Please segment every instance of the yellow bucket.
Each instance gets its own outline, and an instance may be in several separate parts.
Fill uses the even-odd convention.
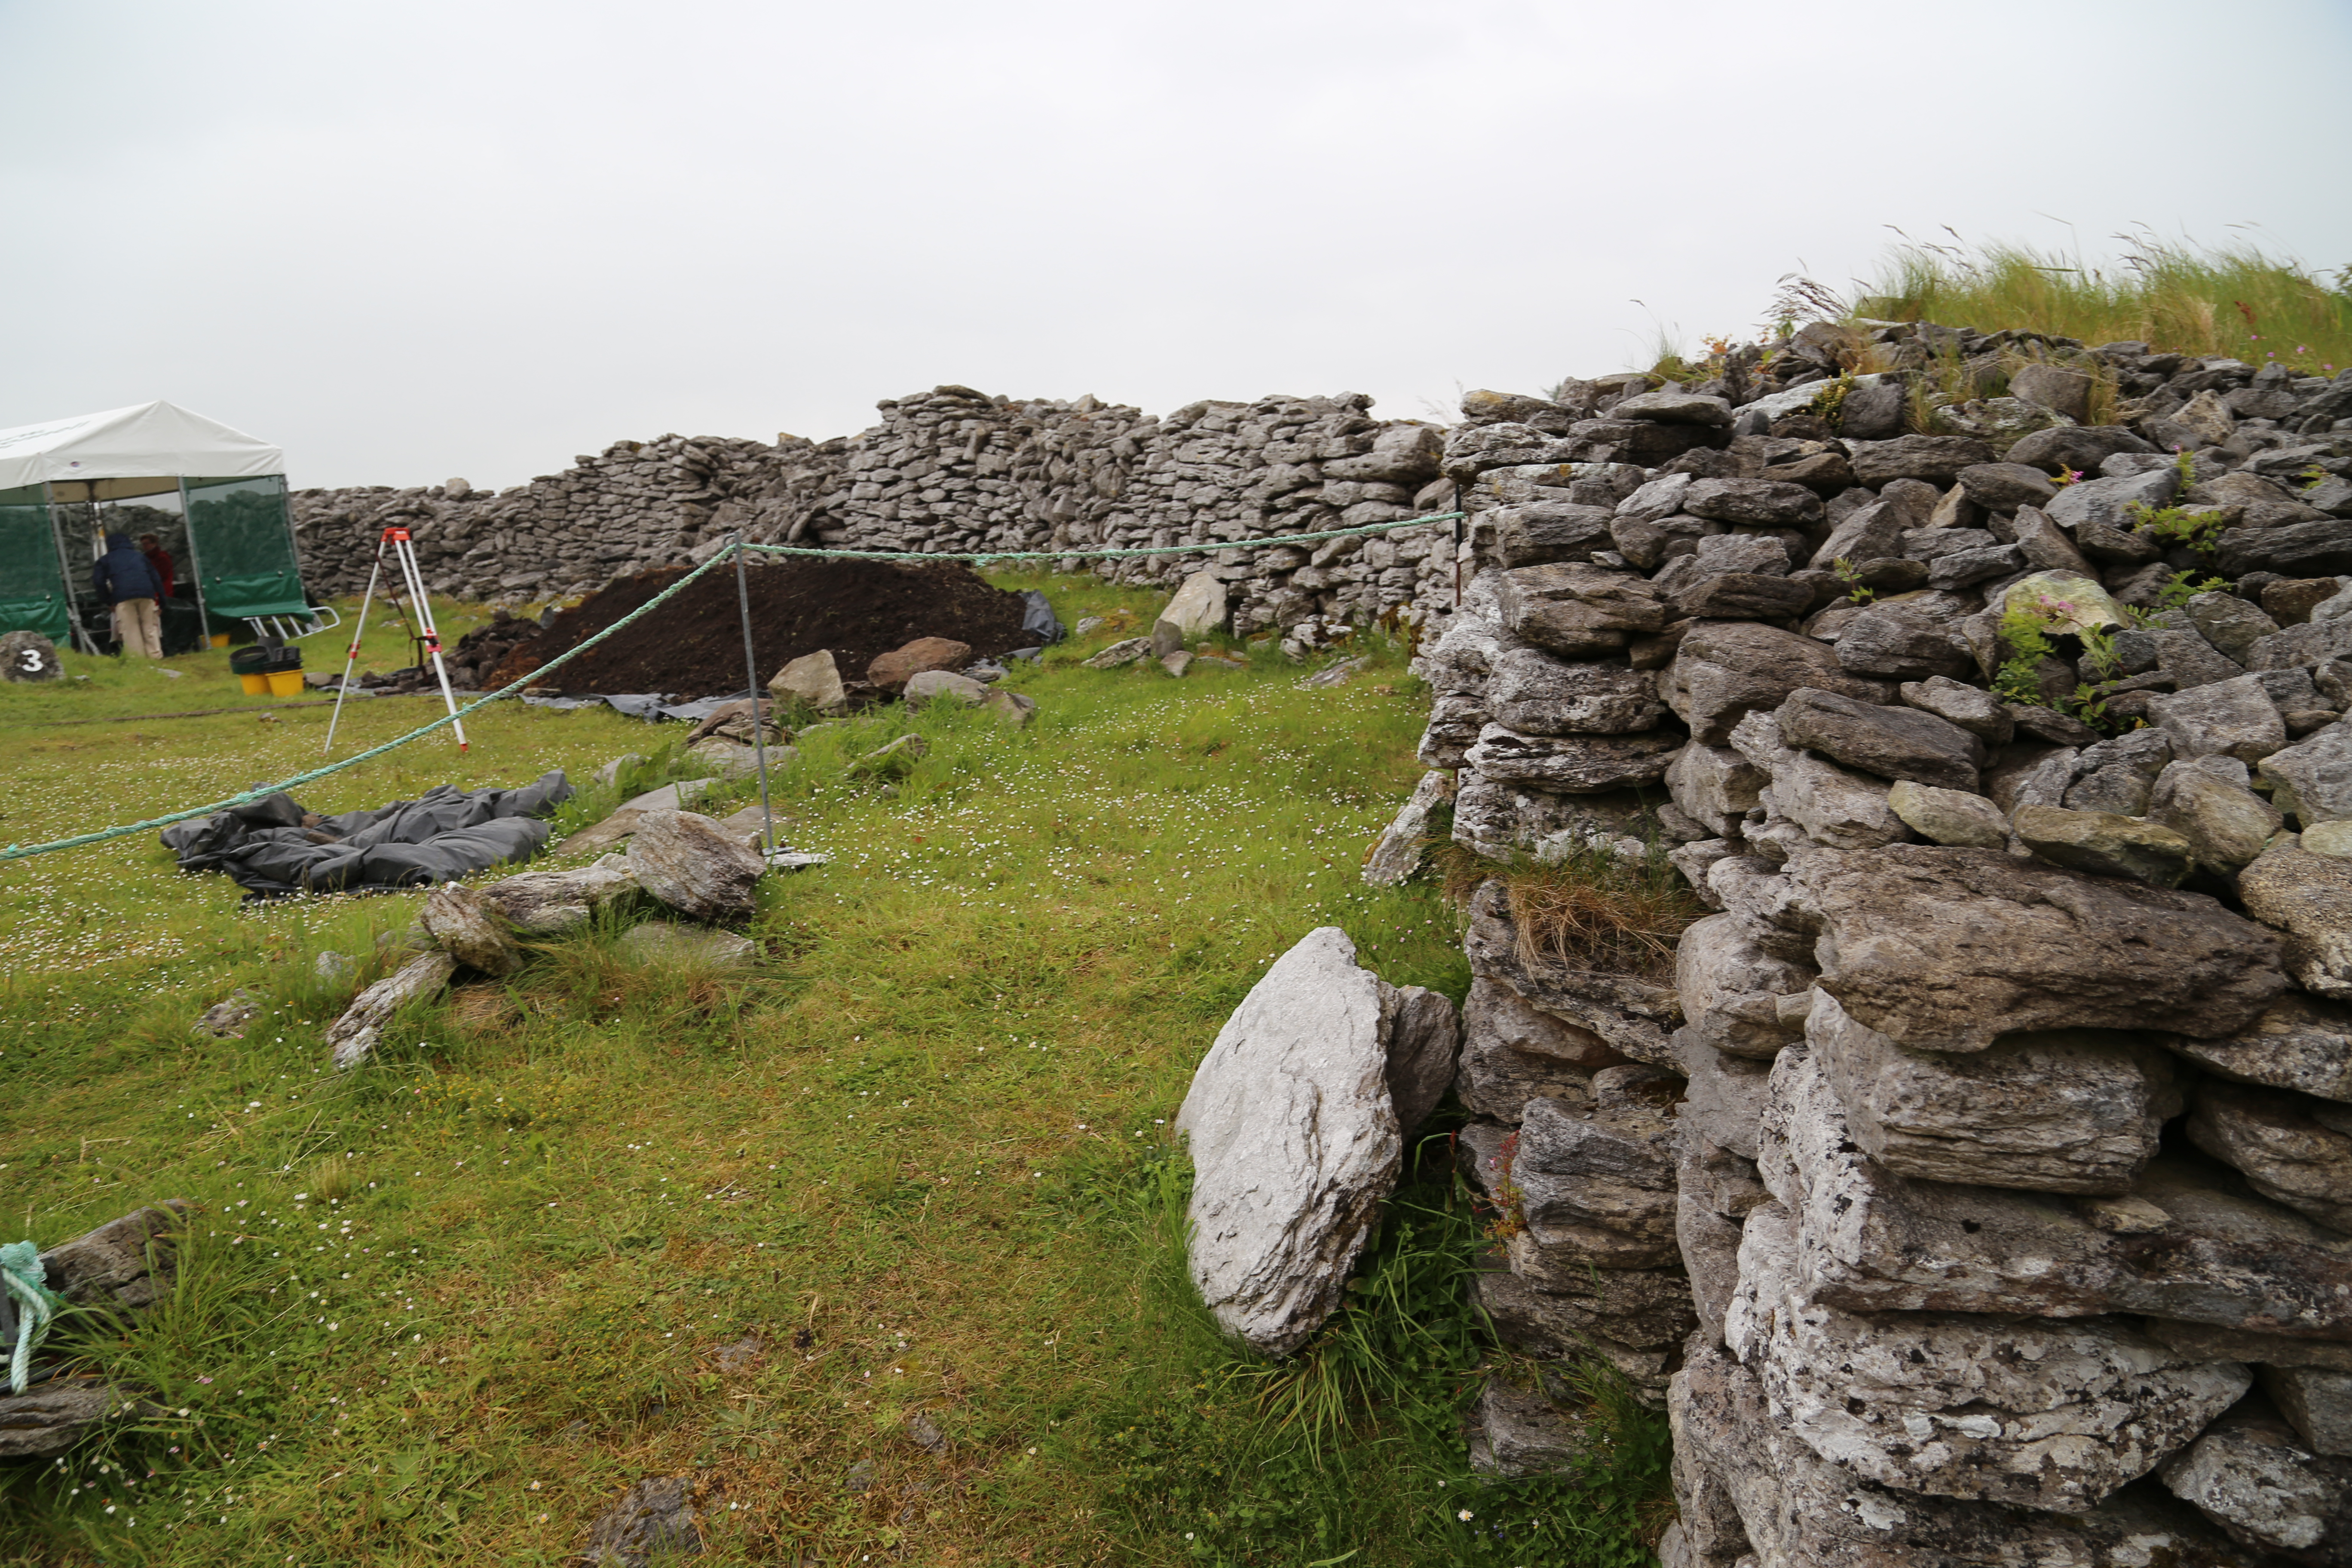
[[[209,647],[221,648],[229,647],[230,634],[223,633],[219,634],[211,634],[208,639]]]
[[[265,677],[268,690],[271,695],[281,698],[298,696],[305,689],[302,674],[299,670],[272,672]]]
[[[270,691],[269,678],[264,674],[244,674],[239,677],[245,693],[250,695],[268,695]]]

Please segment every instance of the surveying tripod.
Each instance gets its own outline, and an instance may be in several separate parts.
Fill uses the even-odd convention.
[[[324,749],[331,753],[336,727],[345,700],[371,606],[382,572],[386,548],[391,549],[414,614],[403,610],[401,589],[386,588],[391,609],[410,629],[420,667],[428,656],[453,721],[460,752],[467,750],[467,743],[442,657],[441,646],[408,528],[394,526],[383,529],[357,620]]]

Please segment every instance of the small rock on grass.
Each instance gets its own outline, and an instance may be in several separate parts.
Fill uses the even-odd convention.
[[[1368,885],[1385,887],[1400,886],[1420,867],[1426,847],[1430,817],[1438,805],[1453,798],[1454,785],[1450,773],[1431,770],[1422,780],[1376,843],[1363,868],[1362,879]]]
[[[757,910],[756,885],[766,867],[761,858],[708,817],[688,812],[648,812],[628,844],[627,863],[641,886],[657,900],[696,920],[725,921],[747,918]]]
[[[944,670],[929,670],[916,674],[906,682],[904,697],[908,707],[919,709],[938,700],[951,700],[970,706],[982,702],[988,694],[988,689],[981,682]]]
[[[759,950],[753,942],[727,931],[656,922],[635,926],[622,934],[616,945],[623,959],[642,965],[662,964],[729,969],[751,967],[759,962]]]
[[[928,742],[922,736],[910,734],[901,737],[852,763],[846,770],[848,777],[905,778],[928,752]]]
[[[1148,637],[1124,639],[1113,644],[1083,661],[1087,668],[1108,669],[1133,663],[1150,652],[1152,640]]]
[[[691,1478],[673,1477],[641,1480],[628,1489],[617,1504],[592,1524],[580,1556],[589,1563],[617,1563],[628,1568],[646,1568],[654,1563],[701,1553],[702,1544],[698,1515],[693,1506]]]
[[[1345,684],[1370,667],[1371,660],[1369,656],[1360,656],[1334,663],[1298,682],[1301,689],[1323,689]]]
[[[1024,727],[1033,721],[1037,709],[1036,700],[1024,694],[1000,689],[991,690],[979,705],[982,710],[989,713],[1002,722],[1015,728]]]
[[[769,682],[770,694],[781,700],[797,700],[820,711],[830,711],[845,707],[848,699],[836,662],[830,651],[822,649],[787,663]]]
[[[427,896],[420,912],[421,923],[438,947],[468,967],[494,976],[504,976],[521,967],[525,957],[502,910],[481,892],[454,882],[436,887]]]
[[[237,988],[227,997],[201,1015],[192,1026],[193,1032],[218,1038],[242,1038],[247,1026],[259,1016],[259,1005],[245,988]]]
[[[949,1440],[926,1412],[919,1410],[908,1415],[906,1429],[908,1437],[915,1446],[935,1456],[943,1456],[949,1448]]]
[[[404,1004],[437,994],[446,984],[457,963],[449,953],[436,950],[415,957],[393,974],[363,990],[349,1009],[329,1029],[326,1036],[333,1064],[339,1070],[354,1067],[366,1058],[379,1042],[382,1027]]]

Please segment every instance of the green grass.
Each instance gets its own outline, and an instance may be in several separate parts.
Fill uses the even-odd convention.
[[[2157,351],[2236,357],[2259,365],[2274,357],[2304,374],[2331,374],[2352,363],[2352,267],[2327,277],[2246,243],[2208,247],[2169,242],[2146,233],[2125,237],[2126,252],[2105,266],[2018,245],[1995,243],[1974,247],[1906,243],[1893,249],[1853,304],[1855,317],[1924,321],[1990,331],[2011,328],[2075,338],[2087,344],[2145,340]]]
[[[1419,770],[1411,754],[1427,708],[1393,644],[1352,685],[1301,692],[1297,669],[1262,649],[1237,671],[1078,668],[1117,627],[1008,678],[1041,705],[1025,731],[970,712],[883,713],[806,734],[773,793],[785,838],[833,864],[762,885],[756,971],[628,968],[608,926],[549,942],[507,984],[475,983],[394,1021],[381,1059],[350,1075],[326,1071],[321,1032],[414,912],[415,895],[246,905],[223,878],[182,878],[151,835],[0,868],[0,1214],[45,1246],[166,1195],[204,1205],[173,1301],[131,1327],[81,1326],[82,1352],[174,1414],[139,1420],[63,1465],[0,1467],[0,1561],[49,1563],[559,1562],[632,1479],[695,1474],[713,1563],[1634,1563],[1664,1485],[1658,1422],[1596,1386],[1597,1421],[1616,1437],[1587,1477],[1510,1488],[1473,1482],[1455,1426],[1482,1354],[1465,1291],[1476,1231],[1433,1145],[1342,1318],[1301,1363],[1268,1369],[1217,1340],[1180,1268],[1183,1169],[1166,1130],[1199,1056],[1268,962],[1316,925],[1339,924],[1390,981],[1464,992],[1459,918],[1431,884],[1367,890],[1355,867]],[[44,721],[238,704],[220,654],[175,661],[181,680],[69,655],[65,689],[0,688],[7,838],[29,841],[153,814],[299,770],[320,755],[326,709],[67,727]],[[608,713],[497,707],[472,722],[468,753],[437,736],[297,793],[314,810],[375,805],[440,782],[506,785],[638,751],[672,772],[659,731]],[[848,761],[912,728],[931,749],[894,794],[844,778]],[[192,1017],[238,985],[270,1009],[244,1040],[194,1039]],[[384,698],[346,711],[354,748],[418,723],[430,701]],[[1084,579],[1046,584],[1065,618],[1157,601]],[[937,1458],[904,1436],[919,1408],[950,1438]],[[362,960],[352,977],[321,979],[314,959],[331,948]]]

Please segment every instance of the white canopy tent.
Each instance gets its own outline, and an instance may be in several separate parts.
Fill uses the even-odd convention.
[[[283,450],[227,426],[158,401],[0,431],[0,491],[45,483],[139,479],[173,479],[190,474],[229,479],[283,475],[285,468]],[[108,500],[115,496],[98,494],[72,499]],[[122,494],[160,493],[153,490],[122,490]]]
[[[109,636],[109,618],[89,579],[91,561],[107,530],[155,533],[173,560],[173,593],[164,602],[165,647],[184,650],[232,632],[237,621],[294,636],[330,624],[310,609],[302,587],[285,483],[283,449],[221,423],[160,401],[0,430],[0,632],[27,628],[60,640],[69,635],[89,649]]]

